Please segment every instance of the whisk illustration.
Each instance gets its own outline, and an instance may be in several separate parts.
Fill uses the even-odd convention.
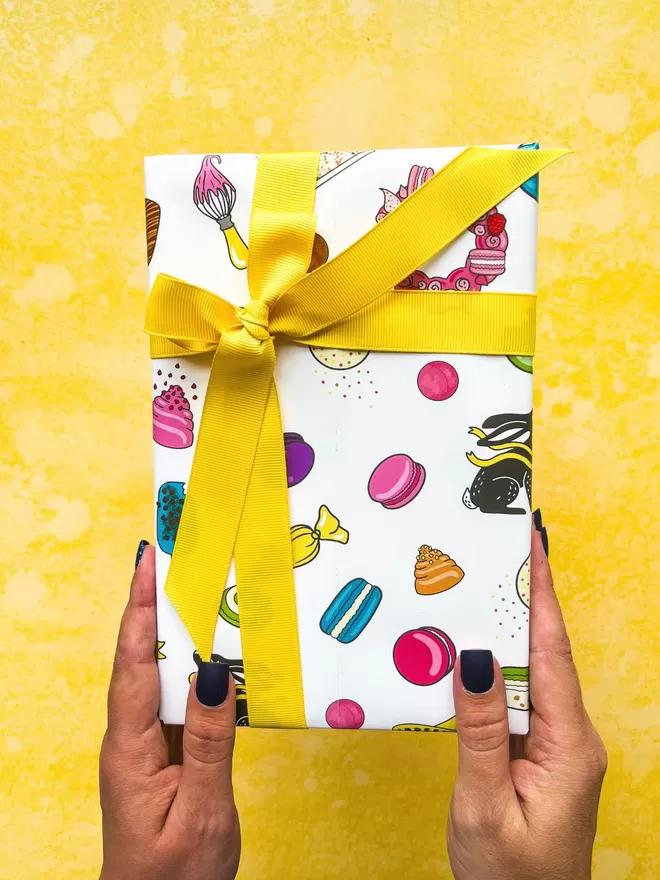
[[[207,155],[203,160],[193,188],[193,200],[200,213],[216,221],[225,238],[231,263],[238,269],[247,269],[248,247],[241,237],[232,220],[231,214],[236,202],[236,188],[219,169],[221,159],[220,155]]]

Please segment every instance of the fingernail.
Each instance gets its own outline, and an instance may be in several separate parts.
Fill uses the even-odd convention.
[[[543,523],[541,511],[540,509],[536,509],[533,513],[534,524],[537,531],[541,531],[543,527]]]
[[[490,690],[494,683],[494,673],[493,656],[491,650],[463,650],[460,654],[460,664],[461,680],[465,690],[474,694],[483,694]]]
[[[135,568],[136,570],[142,558],[145,548],[149,545],[149,541],[142,539],[139,544],[136,555],[135,562]]]
[[[229,665],[221,662],[202,662],[199,667],[196,682],[196,695],[199,702],[208,707],[217,707],[224,703],[228,694],[229,678]]]
[[[546,555],[549,559],[549,544],[547,531],[544,526],[541,530],[541,538],[542,544]]]

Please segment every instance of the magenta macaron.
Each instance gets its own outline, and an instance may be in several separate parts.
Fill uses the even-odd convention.
[[[400,508],[411,502],[419,493],[424,485],[426,473],[424,467],[405,454],[396,454],[389,457],[380,462],[371,474],[368,485],[368,492],[371,499],[387,509],[395,509]]]
[[[409,631],[399,637],[394,647],[393,656],[395,666],[400,675],[410,683],[420,686],[428,686],[436,683],[446,676],[453,668],[456,660],[456,648],[451,638],[444,632],[434,627],[425,626]]]

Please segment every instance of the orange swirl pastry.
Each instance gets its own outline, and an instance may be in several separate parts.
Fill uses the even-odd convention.
[[[464,571],[447,555],[427,545],[423,545],[419,548],[415,570],[415,588],[418,593],[424,595],[434,595],[452,588],[464,578]]]

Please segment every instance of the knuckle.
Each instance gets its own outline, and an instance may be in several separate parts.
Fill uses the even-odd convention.
[[[108,733],[106,731],[102,744],[99,757],[99,774],[101,786],[109,784],[115,774],[115,763],[116,763]]]
[[[231,759],[232,747],[234,734],[232,729],[202,718],[194,718],[187,723],[184,730],[184,748],[202,763],[217,764]]]
[[[114,776],[111,764],[109,764],[107,760],[101,760],[99,763],[99,783],[101,792],[107,791],[113,780]]]
[[[582,745],[582,766],[587,778],[593,778],[601,782],[608,768],[608,754],[603,741],[582,704],[584,716],[584,724],[577,734],[576,746]]]
[[[99,787],[102,799],[106,797],[115,798],[123,795],[129,783],[130,773],[123,760],[120,752],[112,746],[110,738],[106,735],[101,750],[99,761]]]
[[[108,762],[114,769],[119,765],[132,767],[137,766],[142,766],[147,758],[153,753],[155,736],[152,727],[139,734],[124,730],[115,724],[110,723],[105,735],[101,751],[101,761]]]
[[[608,756],[606,748],[599,734],[594,729],[593,754],[593,766],[596,777],[602,779],[607,771],[608,763]]]
[[[151,779],[155,779],[158,762],[154,756],[153,735],[148,731],[139,739],[128,739],[110,728],[105,734],[99,756],[99,783],[101,792],[115,796],[120,793],[128,791],[137,786],[143,789]]]
[[[481,815],[479,810],[475,809],[475,805],[472,799],[461,794],[457,788],[454,793],[451,801],[450,814],[453,826],[458,831],[470,834],[478,832],[481,822]]]
[[[211,810],[203,802],[186,798],[179,802],[176,807],[179,811],[181,824],[185,830],[185,834],[180,836],[178,840],[181,846],[186,849],[193,844],[198,847],[204,844],[216,844],[223,843],[231,838],[237,825],[238,816],[234,803],[218,810]]]
[[[219,849],[223,839],[219,832],[217,820],[212,815],[202,815],[197,819],[196,834],[196,838],[198,846],[216,849]]]
[[[571,643],[566,631],[563,630],[554,637],[550,643],[539,646],[532,646],[529,653],[543,658],[544,657],[551,661],[556,661],[561,664],[575,669]]]
[[[132,663],[132,653],[129,646],[124,641],[120,640],[117,645],[113,665],[113,675],[118,673],[120,674],[131,667]]]
[[[113,664],[113,676],[120,675],[124,673],[129,672],[138,667],[150,666],[156,662],[151,652],[151,644],[145,644],[145,639],[125,638],[118,642]]]
[[[212,816],[212,820],[208,832],[214,839],[224,841],[229,839],[233,834],[237,824],[237,811],[233,804],[228,808],[217,812]]]
[[[484,709],[469,712],[459,721],[459,733],[462,744],[471,751],[478,752],[489,752],[500,748],[507,743],[509,734],[507,719],[501,712],[494,709]]]
[[[100,765],[99,772],[99,793],[102,808],[109,798],[112,797],[114,781],[114,776],[107,767]]]
[[[563,629],[558,635],[553,648],[554,653],[563,660],[572,664],[573,662],[573,657],[571,644],[567,632]]]

